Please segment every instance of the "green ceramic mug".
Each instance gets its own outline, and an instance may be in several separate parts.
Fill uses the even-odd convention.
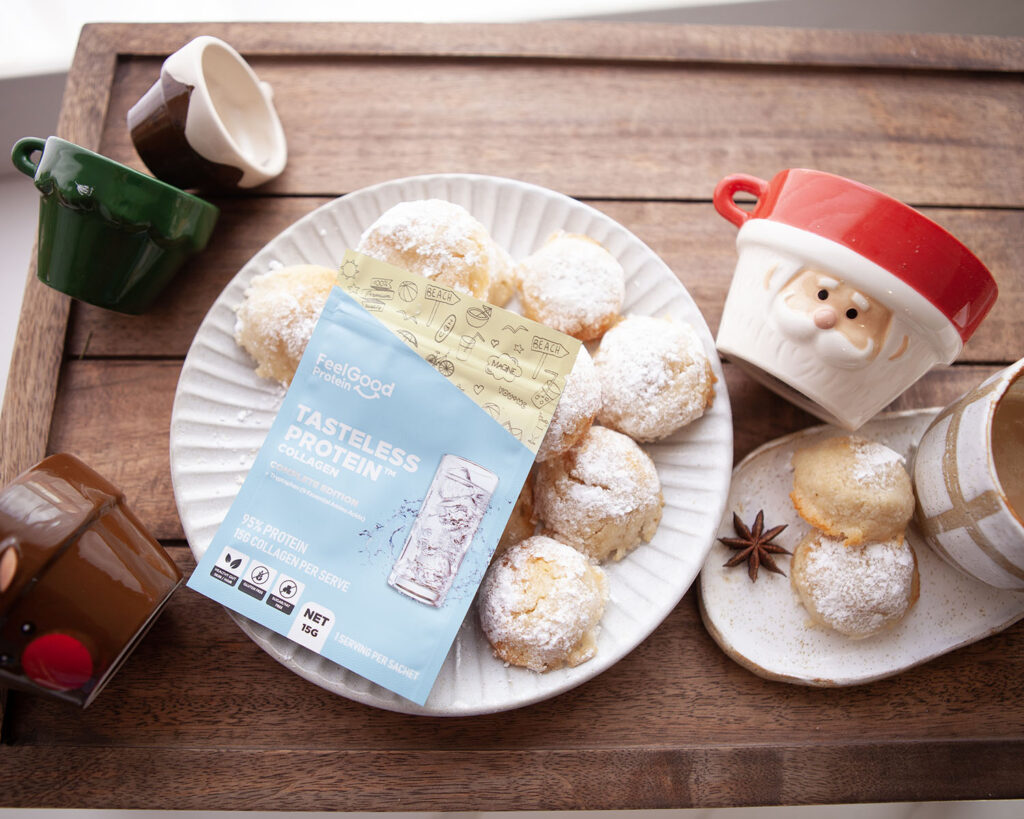
[[[206,246],[220,211],[204,200],[67,141],[52,136],[45,140],[32,137],[20,139],[13,148],[12,160],[16,168],[32,178],[41,195],[38,241],[37,276],[42,282],[81,301],[122,313],[139,314],[148,308],[186,260]],[[35,153],[42,153],[37,162],[32,162]]]

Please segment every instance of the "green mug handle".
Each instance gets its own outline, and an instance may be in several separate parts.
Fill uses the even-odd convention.
[[[34,137],[26,137],[17,141],[13,147],[11,156],[14,166],[20,171],[30,177],[34,178],[38,167],[38,162],[33,163],[30,157],[35,152],[42,152],[45,147],[45,140]]]

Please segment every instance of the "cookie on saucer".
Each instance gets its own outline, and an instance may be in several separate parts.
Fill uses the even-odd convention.
[[[833,437],[796,451],[793,456],[793,489],[790,496],[795,508],[804,520],[832,537],[841,538],[849,545],[900,538],[914,511],[913,487],[900,455],[883,444],[854,436]]]

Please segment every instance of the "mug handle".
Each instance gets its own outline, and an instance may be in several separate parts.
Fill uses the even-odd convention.
[[[33,163],[30,156],[36,152],[42,152],[45,147],[45,140],[34,137],[26,137],[17,141],[13,147],[11,156],[14,166],[20,171],[26,175],[34,178],[38,167],[38,162]]]
[[[734,201],[734,197],[737,192],[743,192],[751,194],[758,199],[762,198],[768,190],[768,182],[760,178],[745,174],[733,174],[722,179],[716,187],[713,197],[713,204],[719,214],[737,227],[741,227],[753,214],[739,207]]]

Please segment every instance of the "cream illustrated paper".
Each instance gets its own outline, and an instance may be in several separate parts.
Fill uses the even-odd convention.
[[[545,434],[581,342],[557,331],[443,285],[350,250],[339,268],[338,285],[535,454]]]

